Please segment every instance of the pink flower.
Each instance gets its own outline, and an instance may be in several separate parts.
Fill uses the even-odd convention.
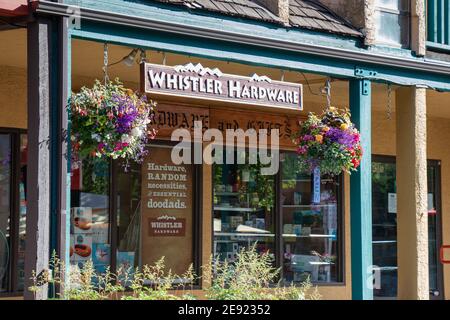
[[[298,146],[297,152],[299,155],[303,155],[303,154],[307,153],[308,150],[306,146],[300,146],[299,148]]]

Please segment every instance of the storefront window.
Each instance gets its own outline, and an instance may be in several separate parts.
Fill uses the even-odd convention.
[[[255,244],[258,252],[270,252],[275,260],[275,176],[265,176],[261,174],[261,163],[256,164],[218,164],[214,166],[214,257],[233,262],[238,252]],[[246,152],[246,159],[248,159],[248,152]]]
[[[396,175],[396,158],[387,156],[375,156],[372,164],[373,214],[373,261],[375,269],[379,276],[379,286],[374,288],[374,297],[381,299],[395,299],[398,294],[397,234],[397,198]],[[440,166],[438,162],[429,160],[428,165],[428,231],[430,299],[441,299],[443,295],[443,274],[442,265],[439,260],[439,249],[442,244],[442,237],[441,232],[442,226],[440,204]]]
[[[105,160],[95,158],[83,159],[78,167],[73,170],[71,181],[72,185],[71,196],[71,245],[70,252],[71,258],[71,263],[80,265],[91,259],[96,270],[100,272],[110,265],[110,239],[109,235],[110,215],[109,206],[110,169],[109,162]]]
[[[287,153],[282,155],[281,194],[282,226],[283,256],[283,270],[284,280],[289,283],[304,282],[308,276],[312,282],[339,282],[339,268],[338,253],[339,249],[338,234],[338,211],[339,188],[338,180],[322,177],[317,173],[312,176],[298,171],[298,157],[293,153]]]
[[[134,268],[153,264],[164,257],[167,270],[171,269],[173,273],[181,275],[194,263],[194,250],[199,230],[194,231],[196,220],[193,214],[198,206],[196,200],[196,170],[194,165],[187,164],[175,165],[171,159],[172,145],[157,144],[148,146],[149,153],[142,164],[133,163],[125,169],[121,161],[110,161],[91,158],[83,160],[79,166],[72,171],[72,191],[71,262],[80,266],[91,259],[97,272],[104,272],[107,266],[111,266],[113,272],[132,272]]]
[[[27,208],[26,197],[27,159],[27,135],[18,129],[7,129],[5,133],[0,133],[0,293],[4,293],[9,294],[23,291],[24,275],[24,264]]]
[[[116,253],[117,265],[117,269],[123,268],[125,269],[139,266],[140,257],[139,256],[139,249],[141,233],[141,209],[142,205],[141,200],[141,166],[135,163],[125,172],[122,168],[121,164],[116,167],[117,177],[116,198],[117,202],[117,248]]]
[[[8,134],[0,134],[0,292],[4,292],[8,290],[9,272],[9,268],[11,256],[10,247],[11,238],[10,231],[11,209],[11,159],[12,155],[11,140],[11,136]]]
[[[18,237],[18,250],[17,265],[18,275],[17,273],[18,281],[18,290],[23,292],[24,288],[24,275],[25,253],[26,227],[27,201],[27,172],[28,150],[28,140],[26,134],[20,134],[20,158],[19,187],[19,206]]]
[[[372,234],[373,238],[372,244],[373,252],[373,262],[380,277],[380,286],[374,289],[374,296],[386,298],[397,296],[397,227],[396,202],[396,166],[395,162],[377,162],[372,162],[372,177],[373,183],[372,187],[373,207],[373,222],[372,226],[373,230]]]
[[[308,276],[312,282],[341,282],[340,231],[341,220],[340,215],[340,179],[332,179],[325,177],[306,175],[299,172],[298,158],[295,153],[281,153],[281,170],[278,176],[263,176],[260,172],[260,165],[216,164],[213,169],[214,199],[214,256],[233,263],[238,251],[255,243],[259,252],[271,252],[275,266],[281,267],[282,277],[286,284],[304,282]],[[281,185],[277,187],[278,180]]]

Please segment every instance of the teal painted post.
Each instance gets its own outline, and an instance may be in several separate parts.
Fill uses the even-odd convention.
[[[359,170],[351,175],[350,189],[351,205],[350,209],[351,219],[351,260],[352,282],[352,300],[373,300],[373,291],[371,286],[372,272],[372,198],[371,149],[371,85],[370,81],[361,79],[355,79],[350,81],[350,107],[353,121],[361,133],[361,141],[364,154],[361,163]]]

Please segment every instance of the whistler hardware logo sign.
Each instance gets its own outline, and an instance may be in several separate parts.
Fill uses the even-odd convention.
[[[183,66],[178,66],[172,67],[145,63],[142,67],[142,81],[146,93],[150,93],[156,95],[166,95],[205,100],[222,101],[243,104],[263,106],[296,110],[302,110],[303,106],[302,95],[302,84],[277,81],[272,80],[266,76],[259,76],[256,74],[250,77],[246,77],[235,75],[224,74],[217,68],[212,69],[204,67],[200,64],[195,65],[191,63]]]
[[[185,236],[186,226],[186,219],[182,218],[178,218],[173,216],[164,215],[156,218],[152,218],[148,219],[149,225],[149,236],[165,236],[163,237],[172,236],[179,237]]]

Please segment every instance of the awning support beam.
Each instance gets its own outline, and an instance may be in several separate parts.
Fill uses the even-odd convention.
[[[373,300],[373,287],[372,239],[372,176],[371,172],[372,168],[371,149],[371,81],[363,79],[350,80],[350,106],[353,121],[361,133],[361,142],[363,150],[363,155],[359,170],[351,175],[350,187],[351,191],[350,197],[351,201],[350,213],[351,219],[351,258],[352,280],[352,299],[357,300]]]

